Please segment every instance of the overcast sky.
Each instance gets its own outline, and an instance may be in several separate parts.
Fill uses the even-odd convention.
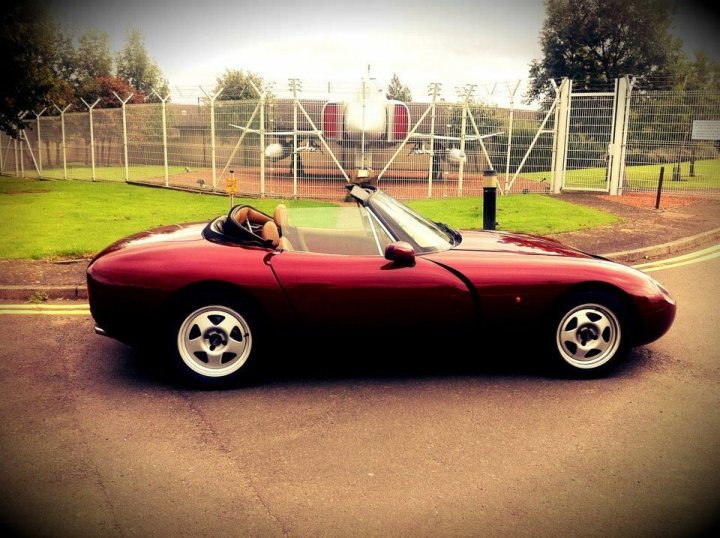
[[[291,76],[314,82],[357,81],[364,75],[369,63],[374,77],[385,83],[394,71],[418,93],[431,81],[443,81],[446,94],[454,96],[455,85],[476,82],[481,88],[499,81],[498,90],[505,87],[504,82],[527,77],[529,63],[541,54],[538,39],[544,16],[543,0],[412,0],[333,0],[273,0],[192,0],[165,1],[153,0],[49,0],[53,15],[67,31],[79,34],[93,27],[110,33],[112,48],[121,49],[129,28],[137,27],[145,37],[147,49],[156,60],[172,86],[184,88],[201,84],[209,88],[225,68],[240,68],[257,72],[266,78],[284,82]],[[701,2],[678,2],[678,10],[673,30],[689,50],[705,49],[719,62],[718,15]]]

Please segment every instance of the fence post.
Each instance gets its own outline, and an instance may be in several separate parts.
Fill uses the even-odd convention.
[[[169,94],[163,98],[153,88],[152,91],[161,102],[162,134],[163,132],[163,150],[164,168],[165,186],[168,187],[169,183],[168,156],[167,151],[167,133],[166,110],[166,103],[170,96]]]
[[[41,137],[41,125],[40,118],[46,110],[46,106],[39,113],[32,111],[36,118],[37,142],[37,150],[38,154],[37,161],[39,176],[42,180],[43,176],[42,160]]]
[[[519,79],[511,91],[509,84],[507,87],[510,94],[510,105],[508,125],[508,138],[506,158],[505,177],[505,187],[502,192],[507,192],[509,182],[510,178],[509,173],[510,168],[511,152],[514,117],[514,98],[521,81]]]
[[[124,100],[120,98],[118,94],[113,91],[113,93],[117,99],[121,102],[122,117],[123,135],[124,160],[125,170],[125,182],[129,182],[128,146],[127,132],[126,109],[126,105],[128,101],[132,98],[134,94],[132,93]]]
[[[63,162],[63,179],[67,180],[67,167],[66,144],[65,127],[64,116],[65,112],[69,109],[71,105],[69,103],[64,109],[60,109],[55,103],[53,103],[54,107],[60,112],[61,118],[61,142]]]
[[[615,99],[614,122],[614,131],[609,149],[610,167],[609,195],[619,195],[622,191],[622,178],[624,171],[624,165],[625,145],[627,128],[626,124],[628,117],[629,101],[632,85],[628,76],[625,76],[617,80]]]
[[[430,162],[428,174],[428,186],[427,197],[432,198],[432,184],[435,160],[435,151],[434,147],[436,112],[436,102],[440,88],[440,83],[434,82],[429,85],[429,92],[432,98],[431,107],[431,121],[429,142],[430,150]]]
[[[0,132],[0,174],[4,173],[4,155],[2,149],[2,141],[4,134]]]
[[[17,143],[17,138],[13,138],[14,159],[15,169],[15,177],[20,177],[19,166],[18,152]]]
[[[93,108],[100,102],[100,98],[96,99],[96,101],[91,105],[86,102],[82,97],[81,101],[85,104],[89,111],[89,126],[91,153],[91,167],[92,181],[96,181],[95,154],[94,138],[93,119]]]
[[[266,103],[265,96],[263,93],[260,98],[260,150],[260,193],[261,197],[265,197],[265,182],[266,178],[265,163],[265,110]]]
[[[211,141],[211,161],[212,179],[213,191],[216,191],[217,187],[216,158],[216,146],[215,123],[215,102],[222,92],[224,88],[221,88],[213,94],[209,94],[200,86],[201,91],[203,92],[210,102],[210,119]]]
[[[465,152],[465,144],[468,110],[468,106],[474,90],[474,85],[466,85],[463,92],[463,104],[461,121],[460,144],[460,160],[458,166],[458,182],[457,195],[462,197],[463,187],[464,164],[466,159]]]
[[[566,168],[566,164],[569,130],[569,119],[570,115],[572,82],[565,77],[560,84],[559,93],[559,98],[555,124],[556,136],[555,153],[553,163],[551,187],[551,193],[555,194],[559,194],[564,183]]]
[[[20,166],[20,177],[23,178],[25,177],[24,162],[24,151],[22,141],[24,130],[20,132],[20,139],[21,141],[20,146],[20,150],[19,154],[20,158],[19,160]]]
[[[297,144],[298,140],[297,131],[298,133],[298,102],[297,91],[302,89],[300,79],[294,78],[289,79],[290,88],[293,94],[293,175],[293,197],[297,199],[298,187],[298,168],[297,164],[298,154],[297,149],[299,148]]]
[[[267,102],[267,91],[261,91],[259,87],[251,80],[249,78],[249,82],[255,91],[260,97],[260,129],[261,157],[260,165],[261,169],[260,186],[260,193],[261,197],[265,196],[266,170],[265,165],[266,130],[265,125],[265,109]]]

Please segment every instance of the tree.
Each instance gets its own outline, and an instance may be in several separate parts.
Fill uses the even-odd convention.
[[[109,37],[107,33],[95,30],[90,30],[81,36],[78,41],[75,64],[77,81],[77,95],[87,100],[93,99],[99,95],[98,79],[108,77],[112,74],[113,64]]]
[[[667,0],[588,0],[581,2],[569,0],[546,0],[546,17],[541,34],[542,58],[532,61],[530,68],[531,85],[526,96],[532,101],[550,93],[549,79],[567,77],[572,79],[576,88],[587,90],[598,82],[610,81],[627,74],[635,75],[645,88],[651,88],[653,80],[670,75],[670,67],[675,63],[680,52],[680,42],[670,34],[671,10]]]
[[[78,55],[73,43],[72,37],[62,34],[59,29],[55,29],[54,46],[54,55],[52,61],[52,68],[55,80],[54,85],[48,96],[50,100],[59,104],[66,104],[75,100],[78,90],[78,74],[77,63]]]
[[[389,84],[386,98],[404,102],[412,102],[412,97],[411,92],[407,86],[402,84],[397,74],[393,73]]]
[[[720,64],[716,62],[704,51],[695,51],[692,60],[682,55],[673,67],[675,85],[677,89],[693,91],[713,90],[717,92],[720,87]]]
[[[146,49],[143,36],[138,29],[131,29],[125,47],[118,53],[116,61],[117,65],[116,72],[117,76],[125,80],[131,86],[141,91],[149,100],[153,100],[153,88],[163,97],[169,93],[168,84],[156,62],[150,57]]]
[[[259,90],[263,91],[264,82],[263,78],[259,75],[250,71],[246,72],[240,69],[226,69],[222,76],[217,77],[214,92],[222,89],[222,93],[218,98],[218,100],[230,101],[248,99],[258,99],[260,96],[253,86],[253,83]]]
[[[81,78],[91,78],[106,77],[111,75],[113,65],[110,47],[110,40],[109,35],[105,32],[94,30],[90,30],[81,36],[78,41],[77,54],[77,62],[78,76]]]
[[[45,11],[35,2],[12,1],[5,4],[0,12],[0,65],[0,128],[10,136],[17,136],[24,125],[21,118],[24,112],[40,108],[48,103],[48,94],[56,85],[56,77],[53,69],[55,57],[55,27]]]
[[[114,76],[109,75],[96,78],[95,83],[97,90],[93,100],[99,98],[98,108],[117,108],[121,107],[120,101],[116,98],[115,93],[125,100],[131,93],[132,95],[127,104],[137,104],[145,102],[145,96],[141,90],[134,89],[124,80]]]

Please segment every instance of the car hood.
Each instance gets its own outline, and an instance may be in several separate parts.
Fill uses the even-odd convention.
[[[457,251],[504,252],[510,253],[540,255],[547,255],[588,258],[592,256],[565,245],[553,239],[527,234],[496,231],[461,231],[462,239],[461,243],[450,250]]]
[[[134,250],[152,246],[161,243],[202,240],[202,231],[208,222],[196,223],[179,224],[160,227],[128,236],[115,242],[96,255],[93,261],[105,255],[123,250],[130,249]]]

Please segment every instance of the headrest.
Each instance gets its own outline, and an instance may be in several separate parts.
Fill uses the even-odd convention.
[[[273,218],[276,224],[281,228],[287,227],[288,221],[288,212],[287,207],[283,204],[279,204],[276,208],[274,212]]]

